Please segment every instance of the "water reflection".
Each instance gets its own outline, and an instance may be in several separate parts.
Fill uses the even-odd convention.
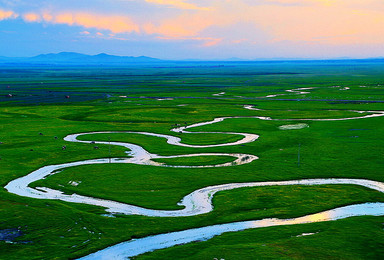
[[[276,226],[285,225],[289,225],[329,221],[341,219],[353,216],[371,215],[378,216],[384,215],[384,203],[366,203],[337,208],[331,210],[292,219],[267,219],[251,221],[237,222],[219,225],[215,225],[211,226],[169,233],[146,237],[141,239],[133,240],[121,243],[96,252],[80,259],[84,260],[93,259],[91,260],[104,259],[125,259],[156,250],[197,241],[207,240],[215,236],[228,232],[235,232],[250,229]]]

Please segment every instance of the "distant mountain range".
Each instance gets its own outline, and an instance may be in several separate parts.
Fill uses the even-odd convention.
[[[102,53],[95,55],[89,55],[73,52],[62,52],[58,53],[41,54],[33,57],[14,58],[8,57],[0,57],[0,63],[15,63],[38,64],[93,64],[97,65],[108,64],[124,64],[147,63],[160,62],[161,60],[154,58],[143,56],[136,57],[130,56],[120,56],[110,55]]]
[[[287,59],[283,58],[279,59],[261,59],[255,60],[236,58],[236,57],[220,60],[202,60],[194,59],[174,61],[167,60],[163,60],[145,56],[133,57],[135,56],[118,56],[102,53],[95,55],[89,55],[73,52],[61,52],[57,53],[42,54],[32,57],[21,57],[17,58],[0,56],[0,65],[17,65],[21,64],[30,65],[106,65],[131,65],[140,64],[181,63],[227,63],[278,63],[282,62],[303,63],[347,63],[351,62],[356,63],[372,62],[379,63],[384,63],[384,57],[362,59],[344,58],[323,60],[297,59]]]

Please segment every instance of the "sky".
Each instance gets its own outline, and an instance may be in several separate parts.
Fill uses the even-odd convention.
[[[43,53],[55,53],[64,51],[91,54],[105,53],[126,56],[148,56],[164,59],[226,59],[234,57],[248,59],[311,58],[319,59],[349,57],[353,58],[384,57],[384,0],[378,0],[64,0],[0,0],[0,56],[17,57],[33,56]]]

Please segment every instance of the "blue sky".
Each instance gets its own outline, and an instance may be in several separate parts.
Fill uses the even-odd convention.
[[[0,0],[0,56],[31,56],[43,53],[70,51],[92,54],[103,52],[116,55],[138,56],[142,55],[170,59],[221,59],[236,57],[248,59],[269,58],[326,58],[349,57],[359,58],[384,56],[384,1],[379,0],[200,0],[67,0]]]

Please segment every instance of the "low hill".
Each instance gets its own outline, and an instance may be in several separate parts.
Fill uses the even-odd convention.
[[[0,57],[0,63],[13,63],[36,64],[64,64],[69,65],[74,64],[93,64],[97,65],[110,64],[124,64],[147,63],[158,62],[162,60],[144,56],[137,57],[129,56],[120,56],[110,55],[102,53],[95,55],[89,55],[73,52],[62,52],[58,53],[41,54],[33,57],[22,58],[18,58]]]

